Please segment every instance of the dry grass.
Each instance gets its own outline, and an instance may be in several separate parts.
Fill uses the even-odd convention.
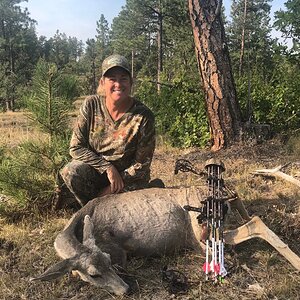
[[[34,215],[30,218],[26,218],[16,223],[4,216],[0,217],[0,299],[6,300],[23,299],[66,299],[79,300],[88,299],[92,300],[109,299],[127,300],[148,299],[158,300],[181,299],[216,299],[220,300],[231,299],[300,299],[300,274],[266,242],[258,240],[245,242],[235,247],[226,247],[226,264],[230,273],[222,286],[204,282],[202,270],[203,258],[187,252],[174,257],[130,260],[128,271],[136,283],[134,294],[117,297],[86,283],[71,275],[67,275],[52,282],[29,282],[30,277],[41,273],[49,266],[59,260],[53,248],[53,241],[58,232],[62,229],[72,213],[71,211],[58,211],[43,216]],[[227,185],[234,188],[245,201],[246,206],[250,213],[261,216],[267,225],[287,243],[299,256],[300,226],[298,209],[299,205],[299,190],[289,183],[271,178],[254,177],[249,172],[261,168],[271,168],[289,161],[293,162],[286,171],[291,174],[299,172],[298,156],[299,140],[294,140],[284,146],[278,139],[261,145],[237,146],[214,155],[210,151],[197,149],[181,150],[160,145],[155,154],[152,169],[152,177],[162,178],[167,186],[192,185],[205,185],[205,181],[190,173],[181,173],[174,175],[173,171],[176,158],[188,158],[199,170],[203,168],[206,159],[216,156],[224,161],[226,168],[224,178]],[[161,275],[161,268],[165,265],[183,272],[188,277],[190,284],[187,293],[171,295]],[[19,130],[21,140],[29,137],[15,124],[11,124],[15,129],[5,126],[8,133],[11,129],[11,134],[6,136],[8,142],[10,137],[15,137],[13,130]],[[10,115],[1,115],[0,127],[1,131],[5,122],[10,125]],[[11,117],[20,117],[19,112],[11,115]],[[31,133],[30,127],[27,132]]]
[[[23,142],[30,141],[37,139],[45,139],[46,137],[44,136],[36,129],[31,126],[31,122],[26,116],[24,112],[9,112],[3,113],[3,111],[0,115],[0,146],[4,146],[13,147]]]
[[[9,112],[11,113],[0,113],[0,145],[14,145],[19,143],[23,141],[25,136],[25,139],[29,139],[29,133],[30,131],[27,119],[26,118],[23,113],[13,113]]]

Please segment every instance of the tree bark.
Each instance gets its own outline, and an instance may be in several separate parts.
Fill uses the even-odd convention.
[[[222,2],[215,0],[188,0],[190,17],[194,37],[197,60],[205,96],[206,105],[212,140],[212,150],[217,151],[231,144],[238,139],[241,128],[241,116],[240,107],[237,99],[236,92],[227,45],[226,43],[224,27],[221,18],[221,10]]]

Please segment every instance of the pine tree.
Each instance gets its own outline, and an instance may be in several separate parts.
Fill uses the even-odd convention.
[[[76,87],[76,80],[69,77],[65,77],[58,69],[55,64],[47,63],[41,59],[37,65],[32,84],[32,92],[28,97],[27,102],[27,106],[30,112],[29,117],[41,130],[49,135],[50,140],[56,136],[60,136],[65,134],[65,128],[67,128],[69,123],[69,112],[71,107],[70,98],[72,98],[72,92]]]
[[[20,87],[25,86],[27,82],[31,77],[33,71],[38,58],[37,47],[37,37],[35,31],[35,21],[29,17],[29,13],[27,9],[22,10],[19,4],[23,1],[19,0],[0,0],[0,54],[0,63],[2,67],[0,77],[5,77],[5,81],[0,81],[0,101],[6,101],[6,110],[14,110],[15,106],[15,101],[20,93],[21,95]]]
[[[109,28],[108,23],[103,14],[101,14],[100,18],[97,22],[96,32],[97,32],[95,43],[95,48],[96,53],[95,62],[95,72],[97,84],[98,86],[98,82],[101,76],[101,66],[103,61],[107,56],[111,54],[111,49],[110,32]]]
[[[72,108],[72,98],[75,93],[71,91],[76,87],[75,81],[68,77],[67,78],[59,71],[55,65],[41,60],[38,64],[33,78],[32,91],[28,97],[27,101],[30,118],[41,131],[41,136],[45,136],[47,139],[41,138],[20,144],[17,148],[7,150],[3,156],[0,166],[0,187],[1,193],[11,197],[10,203],[14,211],[26,208],[29,212],[37,208],[40,210],[51,207],[55,198],[55,189],[57,182],[58,172],[68,159],[68,146],[70,137],[69,118],[69,113]],[[7,210],[7,207],[0,207],[3,210]]]
[[[193,30],[197,59],[204,92],[210,129],[212,144],[212,150],[216,151],[226,147],[238,140],[242,128],[242,124],[240,106],[237,98],[234,80],[232,74],[231,64],[225,38],[225,31],[221,15],[221,2],[213,0],[202,1],[196,0],[189,0],[189,4],[190,18]]]
[[[229,48],[235,73],[241,77],[247,70],[250,65],[252,70],[256,70],[266,76],[269,74],[272,69],[272,48],[273,42],[271,38],[270,13],[270,0],[233,0],[231,8],[231,16],[232,20],[229,24],[227,29],[229,36]]]
[[[282,32],[283,37],[288,39],[292,39],[293,46],[291,50],[291,54],[296,58],[299,65],[299,60],[300,38],[300,25],[299,21],[300,17],[300,0],[288,0],[285,4],[286,10],[284,11],[282,10],[275,12],[275,22],[274,24],[276,28]]]
[[[145,1],[135,0],[128,0],[125,6],[118,16],[114,20],[112,26],[112,46],[115,52],[121,53],[129,59],[133,61],[133,66],[135,77],[139,77],[144,76],[154,78],[162,83],[166,73],[169,80],[173,80],[171,74],[175,74],[175,66],[181,68],[182,65],[188,70],[191,61],[195,63],[194,50],[191,28],[189,22],[187,5],[184,1],[156,0],[149,0]]]
[[[98,64],[96,61],[97,56],[96,43],[95,39],[88,39],[86,42],[87,45],[84,57],[83,59],[85,67],[86,72],[85,73],[86,81],[87,81],[85,90],[87,91],[87,94],[95,94],[97,89],[97,80],[96,69]]]

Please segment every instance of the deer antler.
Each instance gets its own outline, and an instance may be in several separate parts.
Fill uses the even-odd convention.
[[[272,230],[270,230],[258,216],[254,216],[250,221],[234,230],[224,232],[225,243],[230,244],[238,244],[249,239],[257,237],[261,238],[268,242],[271,245],[282,255],[300,272],[300,258],[284,243],[280,239]]]
[[[281,171],[279,171],[290,164],[291,163],[287,163],[287,164],[281,166],[281,165],[272,169],[265,169],[257,170],[253,172],[250,173],[254,175],[273,176],[278,177],[288,181],[300,187],[300,181],[296,179],[292,176],[288,175]]]

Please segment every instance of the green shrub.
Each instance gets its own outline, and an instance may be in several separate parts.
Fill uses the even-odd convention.
[[[205,101],[201,91],[183,80],[174,81],[172,85],[161,87],[160,95],[157,93],[155,85],[145,78],[144,78],[136,91],[137,98],[149,106],[155,114],[156,122],[157,134],[165,136],[172,146],[180,147],[205,146],[209,139],[209,131],[205,108]]]
[[[253,122],[270,124],[272,129],[276,133],[286,132],[288,131],[292,132],[300,127],[300,113],[299,109],[300,99],[300,88],[298,83],[300,80],[300,73],[296,70],[288,70],[282,67],[282,71],[280,67],[269,81],[257,74],[253,74],[250,79],[251,89],[251,93],[250,97],[253,109]],[[238,99],[239,99],[243,112],[244,119],[247,120],[249,117],[247,108],[248,104],[248,78],[242,77],[237,82]]]
[[[5,156],[0,165],[0,192],[10,197],[12,205],[19,209],[33,209],[37,208],[40,210],[51,207],[55,196],[55,188],[57,184],[57,175],[59,170],[66,162],[68,158],[68,147],[69,139],[55,139],[50,142],[27,142],[22,144],[11,150],[6,152]],[[4,206],[1,210],[5,210]]]

